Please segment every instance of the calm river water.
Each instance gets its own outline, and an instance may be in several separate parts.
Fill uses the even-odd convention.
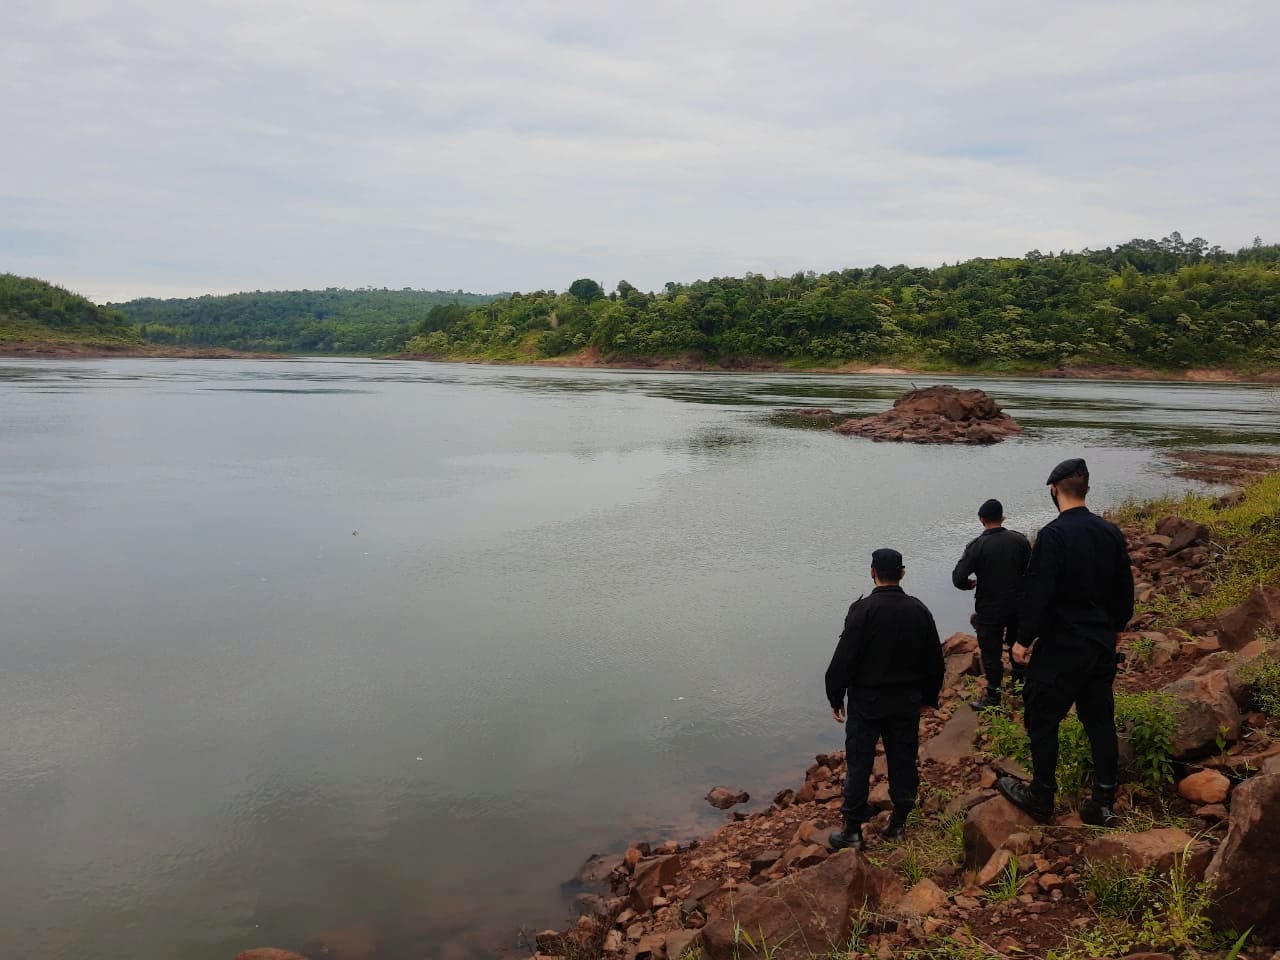
[[[990,448],[880,445],[783,423],[777,410],[810,403],[853,413],[884,409],[909,378],[599,372],[382,362],[120,360],[0,363],[0,957],[227,960],[248,946],[325,947],[340,960],[484,956],[567,913],[558,886],[588,853],[713,826],[723,818],[700,798],[715,783],[745,788],[762,801],[797,779],[809,753],[839,745],[820,682],[847,604],[866,588],[870,550],[895,545],[906,555],[908,588],[932,606],[944,634],[965,627],[970,599],[947,579],[987,496],[1003,499],[1012,526],[1031,530],[1053,516],[1043,482],[1054,462],[1082,454],[1092,466],[1097,506],[1184,489],[1163,452],[1185,445],[1280,446],[1280,415],[1274,386],[977,380],[1027,426],[1025,437]]]

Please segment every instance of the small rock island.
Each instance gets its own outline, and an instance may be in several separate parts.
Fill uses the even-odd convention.
[[[833,428],[836,432],[883,441],[920,443],[952,443],[993,444],[1022,431],[1021,426],[1000,407],[990,396],[980,389],[959,389],[949,384],[910,390],[895,401],[893,408],[881,414],[846,420]]]

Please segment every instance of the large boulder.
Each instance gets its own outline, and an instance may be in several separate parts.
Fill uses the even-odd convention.
[[[971,869],[978,869],[985,865],[1011,834],[1026,832],[1040,825],[1032,816],[1014,805],[1002,796],[998,795],[968,810],[963,829],[966,863]]]
[[[989,395],[978,389],[961,390],[949,384],[910,390],[897,400],[891,410],[871,417],[849,419],[833,428],[842,434],[864,436],[872,439],[922,443],[968,443],[989,444],[1021,432],[1021,427],[999,407]]]
[[[977,675],[981,672],[980,657],[974,652],[967,651],[965,652],[947,653],[944,658],[944,674],[943,689],[950,688],[956,686],[964,676]]]
[[[1218,636],[1223,649],[1230,651],[1240,650],[1256,638],[1258,632],[1263,629],[1280,630],[1280,586],[1257,585],[1242,604],[1221,611],[1217,615]]]
[[[1221,926],[1242,930],[1252,927],[1255,940],[1271,944],[1280,943],[1280,842],[1280,772],[1254,777],[1237,787],[1233,795],[1227,836],[1215,854],[1205,876],[1214,883],[1213,917]]]
[[[976,742],[979,729],[979,720],[977,712],[962,705],[938,732],[923,745],[921,753],[922,758],[945,763],[954,763],[972,756],[976,753]]]
[[[1205,769],[1194,773],[1179,782],[1177,788],[1179,795],[1198,805],[1218,804],[1226,800],[1230,792],[1231,781],[1218,771]]]
[[[716,786],[711,789],[706,796],[707,802],[718,809],[727,809],[735,805],[748,802],[750,798],[746,791],[735,791],[722,786]]]
[[[1198,881],[1204,875],[1212,854],[1210,845],[1177,828],[1158,828],[1138,833],[1110,832],[1091,840],[1083,850],[1084,859],[1093,864],[1117,861],[1136,872],[1151,868],[1162,874],[1168,874],[1177,859],[1187,855],[1188,876]]]
[[[779,960],[808,960],[815,955],[823,956],[848,944],[853,920],[862,909],[876,911],[894,904],[903,897],[901,883],[893,872],[872,866],[854,851],[847,850],[834,855],[815,867],[772,881],[740,897],[702,929],[703,956],[711,960],[734,960],[742,956],[767,954]],[[737,942],[744,933],[755,945],[754,951],[744,942]]]
[[[638,913],[645,913],[651,908],[653,899],[658,896],[662,887],[673,884],[682,866],[682,859],[677,855],[655,857],[642,861],[636,867],[628,899],[628,905]]]
[[[1201,674],[1189,674],[1166,686],[1163,690],[1176,701],[1176,724],[1172,747],[1176,759],[1193,759],[1205,756],[1216,749],[1218,739],[1224,736],[1229,743],[1238,740],[1242,715],[1231,692],[1229,680],[1224,668]]]

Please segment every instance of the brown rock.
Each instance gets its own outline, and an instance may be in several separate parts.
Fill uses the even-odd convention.
[[[949,901],[946,893],[932,880],[925,878],[912,887],[898,903],[894,911],[905,917],[924,917],[940,911],[948,906]]]
[[[875,416],[847,420],[832,429],[843,434],[864,436],[872,439],[926,443],[994,443],[1009,435],[1021,432],[1021,427],[981,390],[960,390],[951,386],[935,386],[910,391],[895,401],[893,409]]]
[[[979,651],[976,635],[962,632],[957,632],[948,637],[943,643],[944,654],[973,653],[978,653]]]
[[[1223,803],[1230,793],[1230,780],[1215,770],[1202,770],[1185,778],[1178,783],[1178,793],[1187,800],[1200,805]]]
[[[666,933],[665,950],[668,960],[679,960],[694,947],[701,935],[698,930],[677,930]]]
[[[1178,702],[1173,748],[1175,759],[1194,759],[1212,753],[1224,727],[1228,742],[1234,742],[1239,736],[1241,720],[1240,711],[1231,693],[1225,670],[1216,670],[1205,674],[1184,676],[1163,688]]]
[[[948,653],[945,657],[945,670],[943,688],[955,687],[965,675],[978,675],[981,669],[979,655],[973,652]]]
[[[633,872],[635,868],[643,858],[641,851],[635,847],[627,848],[622,861],[629,872]]]
[[[666,960],[666,935],[662,933],[648,933],[641,936],[638,941],[633,960]]]
[[[1009,850],[1001,848],[995,851],[979,871],[975,881],[979,887],[987,887],[994,883],[1006,872],[1013,857]]]
[[[777,879],[737,899],[729,910],[703,927],[703,956],[711,960],[734,960],[742,950],[735,934],[739,929],[748,931],[754,942],[770,944],[775,960],[808,960],[814,951],[826,952],[831,944],[848,943],[852,916],[865,905],[873,910],[896,902],[902,895],[900,883],[891,872],[873,867],[853,851],[842,851],[810,869]]]
[[[706,800],[714,807],[724,810],[738,804],[749,802],[749,794],[744,791],[735,792],[722,786],[718,786],[711,789],[706,796]]]
[[[976,806],[968,812],[964,826],[964,838],[967,866],[977,868],[987,863],[1010,835],[1039,825],[1036,820],[1001,796],[997,796]]]
[[[241,952],[237,955],[236,960],[307,960],[307,958],[294,952],[277,948],[256,948]]]
[[[1173,555],[1194,544],[1201,543],[1207,543],[1211,535],[1209,528],[1201,524],[1189,523],[1180,528],[1177,532],[1173,534],[1166,550],[1169,555]]]
[[[1254,640],[1259,630],[1266,629],[1276,630],[1280,623],[1280,586],[1257,585],[1243,603],[1218,613],[1217,617],[1218,633],[1223,649],[1231,651],[1239,650]]]
[[[751,861],[748,875],[753,877],[772,868],[776,863],[782,859],[783,855],[782,851],[776,850],[769,850],[756,855]]]
[[[644,860],[637,865],[627,902],[630,908],[641,914],[649,910],[653,899],[659,895],[662,886],[672,884],[675,880],[683,863],[679,855],[667,855]]]
[[[829,854],[825,846],[821,846],[815,843],[793,845],[783,856],[776,868],[780,873],[794,869],[796,870],[808,868],[817,864],[828,858]]]
[[[1195,839],[1183,830],[1172,828],[1159,828],[1139,833],[1111,832],[1094,839],[1085,846],[1082,856],[1092,864],[1119,860],[1135,872],[1154,867],[1158,872],[1167,874],[1177,858],[1188,855],[1188,875],[1197,880],[1203,876],[1212,852],[1208,844]]]
[[[1218,803],[1198,807],[1194,810],[1196,816],[1203,818],[1212,822],[1220,822],[1228,819],[1229,813],[1225,805]]]
[[[1247,709],[1254,705],[1254,693],[1256,682],[1255,661],[1264,657],[1274,658],[1276,654],[1264,640],[1254,640],[1230,656],[1230,660],[1224,667],[1229,690],[1240,708]]]
[[[924,744],[921,751],[921,757],[943,763],[953,763],[975,755],[979,721],[977,712],[966,707],[956,711],[939,732]]]
[[[1280,774],[1263,774],[1249,780],[1235,789],[1227,835],[1214,856],[1206,877],[1215,884],[1215,901],[1211,912],[1218,924],[1242,930],[1252,926],[1254,935],[1259,941],[1272,944],[1280,943],[1280,859],[1275,854],[1280,848]]]
[[[964,813],[981,803],[985,802],[996,795],[993,790],[980,787],[966,792],[948,802],[944,812],[949,816]],[[994,775],[991,781],[994,782]]]
[[[868,799],[869,804],[873,809],[880,810],[889,810],[893,806],[889,791],[889,784],[885,781],[878,782],[869,792]]]

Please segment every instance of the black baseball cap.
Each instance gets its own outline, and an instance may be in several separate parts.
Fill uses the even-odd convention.
[[[881,548],[874,551],[872,555],[872,567],[878,573],[895,575],[904,568],[903,559],[900,552],[891,548]]]
[[[1003,506],[999,500],[993,498],[987,500],[979,507],[978,516],[981,520],[991,521],[1000,520],[1003,516]]]
[[[1089,472],[1085,460],[1081,458],[1072,458],[1061,462],[1053,469],[1046,481],[1046,485],[1053,485],[1066,478],[1079,475],[1088,480]]]

